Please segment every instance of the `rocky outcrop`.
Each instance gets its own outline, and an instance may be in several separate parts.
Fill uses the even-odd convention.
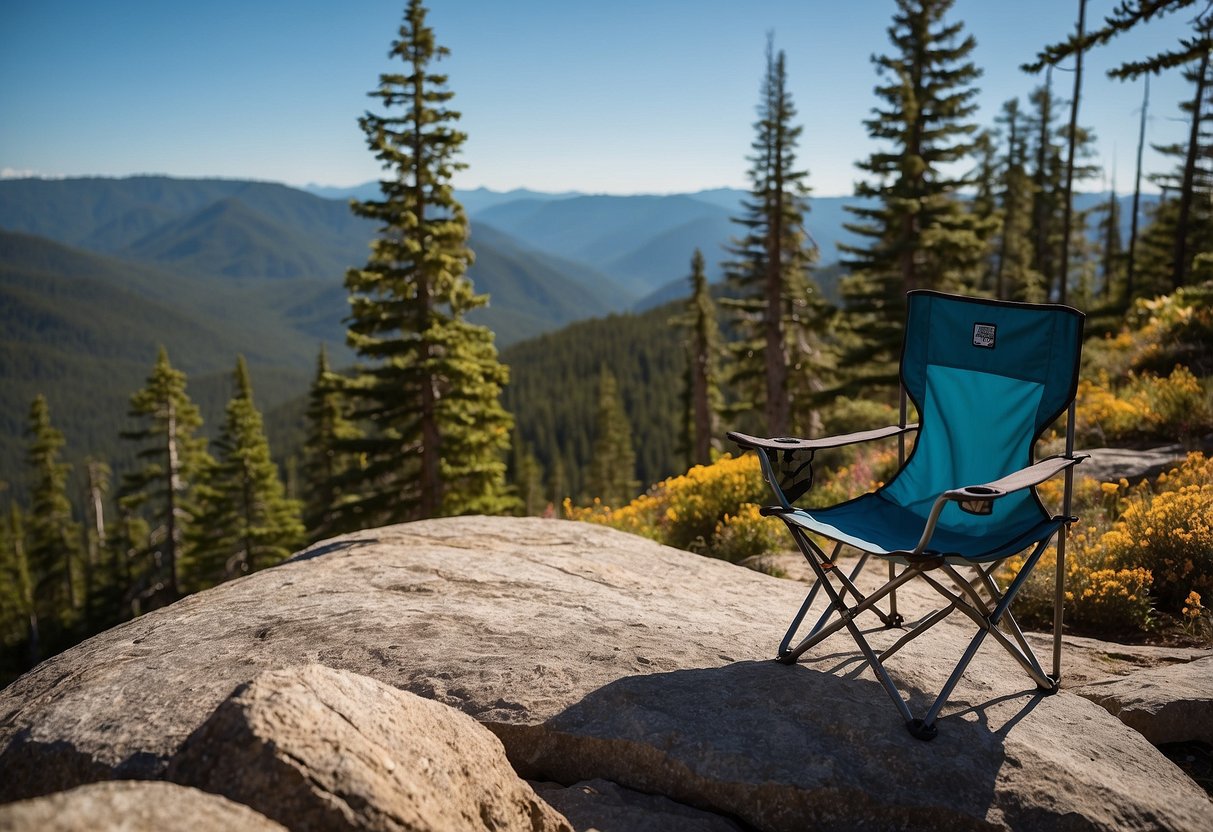
[[[1097,703],[1156,745],[1179,742],[1199,742],[1213,744],[1213,656],[1191,662],[1139,671],[1122,678],[1094,682],[1075,689],[1075,693]]]
[[[169,766],[168,779],[225,796],[250,807],[298,832],[317,830],[380,832],[448,832],[483,829],[505,832],[572,832],[571,827],[516,776],[497,737],[463,713],[357,674],[312,665],[263,673],[241,688],[192,734]]]
[[[1074,469],[1077,476],[1093,478],[1101,482],[1117,482],[1122,478],[1134,483],[1146,478],[1155,478],[1159,474],[1169,470],[1183,461],[1189,451],[1183,445],[1174,444],[1150,449],[1105,448],[1081,449],[1091,457]]]
[[[53,795],[21,801],[0,806],[0,832],[97,832],[101,830],[120,830],[124,832],[286,832],[286,828],[240,804],[195,789],[162,782],[116,781],[86,785]]]
[[[0,791],[8,799],[75,785],[81,778],[162,777],[190,737],[234,690],[266,671],[313,663],[357,673],[459,709],[498,734],[515,768],[527,778],[571,784],[600,778],[768,830],[914,827],[1072,829],[1207,829],[1213,822],[1213,804],[1179,769],[1103,708],[1067,692],[1043,698],[1015,664],[991,643],[984,646],[942,714],[939,738],[928,744],[911,739],[850,641],[840,633],[799,666],[784,667],[769,660],[788,620],[803,598],[804,586],[589,525],[536,519],[458,518],[381,529],[320,544],[288,563],[197,595],[106,632],[47,662],[0,693]],[[968,620],[955,615],[900,651],[889,666],[917,712],[924,709],[973,634]],[[925,601],[906,591],[902,610],[922,615]],[[873,633],[876,649],[892,642],[896,632]]]

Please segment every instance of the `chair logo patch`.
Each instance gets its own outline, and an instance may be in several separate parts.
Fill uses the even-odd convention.
[[[973,329],[972,344],[977,347],[993,349],[996,343],[996,325],[987,323],[975,323]]]

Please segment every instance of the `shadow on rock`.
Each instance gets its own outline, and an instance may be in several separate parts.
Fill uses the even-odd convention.
[[[915,740],[907,733],[883,689],[874,680],[841,678],[803,666],[751,661],[724,666],[627,677],[603,686],[540,726],[492,726],[503,738],[515,765],[529,776],[540,776],[568,783],[600,777],[643,791],[735,816],[760,829],[935,827],[990,828],[984,818],[996,799],[996,784],[1005,763],[1004,740],[1042,700],[1033,690],[962,708],[940,719],[940,735],[932,744]],[[929,694],[911,694],[911,710],[926,709]]]

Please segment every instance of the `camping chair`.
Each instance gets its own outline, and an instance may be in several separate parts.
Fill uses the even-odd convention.
[[[901,362],[902,405],[899,425],[823,439],[759,438],[731,431],[727,436],[744,449],[755,449],[778,503],[761,511],[782,518],[817,578],[778,649],[778,660],[788,663],[845,626],[914,736],[927,741],[937,735],[936,718],[986,636],[991,635],[1015,658],[1042,691],[1053,692],[1059,687],[1065,535],[1057,533],[1077,519],[1069,516],[1074,465],[1087,457],[1073,453],[1074,410],[1084,315],[1070,307],[985,300],[919,290],[907,293],[907,316]],[[918,431],[912,452],[889,482],[873,492],[824,509],[800,509],[793,505],[812,485],[812,458],[815,451],[895,436],[903,440],[909,431]],[[891,655],[955,611],[968,615],[980,628],[924,717],[915,719],[883,665]],[[1010,612],[1010,604],[1056,535],[1057,554],[1052,675],[1046,674]],[[917,577],[942,594],[946,605],[921,619],[878,656],[854,620],[861,612],[874,612],[888,629],[905,623],[896,606],[896,588]],[[1032,463],[1034,445],[1046,429],[1068,408],[1065,453]],[[872,555],[889,561],[889,579],[881,588],[865,596],[855,585],[856,578]],[[1036,495],[1035,486],[1064,471],[1065,486],[1061,515],[1050,516]],[[817,593],[823,587],[830,601],[823,615],[799,643],[791,645]],[[1027,551],[1025,561],[1005,589],[998,587],[993,573],[1006,558]],[[859,549],[861,559],[848,576],[835,566],[843,544]],[[918,409],[919,424],[906,424],[906,395]],[[828,556],[809,533],[835,541]],[[888,597],[887,609],[876,606]]]

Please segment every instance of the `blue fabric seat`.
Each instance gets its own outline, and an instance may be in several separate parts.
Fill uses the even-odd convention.
[[[789,663],[834,632],[848,628],[915,736],[927,740],[935,735],[935,718],[987,633],[1010,651],[1042,690],[1056,690],[1060,676],[1061,600],[1064,574],[1064,534],[1057,534],[1071,519],[1072,466],[1085,458],[1073,452],[1074,403],[1082,341],[1083,314],[1066,306],[1027,304],[916,291],[909,293],[900,374],[903,393],[902,422],[889,428],[823,439],[759,438],[735,432],[728,435],[743,448],[755,449],[778,503],[763,510],[782,519],[818,577],[779,648],[778,658]],[[982,624],[968,651],[923,719],[914,718],[881,664],[891,654],[957,609]],[[912,452],[889,482],[874,492],[834,506],[804,509],[793,504],[812,482],[812,456],[817,450],[913,433],[918,432]],[[1046,548],[1056,538],[1058,554],[1053,674],[1045,673],[1009,612],[1009,605]],[[871,610],[890,628],[905,624],[896,607],[896,588],[919,577],[941,593],[948,605],[927,616],[881,656],[876,656],[852,620],[857,613]],[[1065,453],[1033,463],[1035,444],[1063,413],[1068,413]],[[872,555],[890,561],[890,580],[877,592],[862,594],[853,581]],[[1065,477],[1062,512],[1053,516],[1040,502],[1034,486],[1057,474]],[[826,612],[795,648],[791,644],[819,588],[830,597]],[[1018,574],[1004,590],[994,582],[994,569],[1008,557],[1026,554]],[[859,550],[863,556],[849,578],[832,567],[844,544]],[[905,422],[906,399],[914,403],[920,423]],[[833,553],[827,555],[809,533],[834,541]],[[973,576],[965,578],[957,568],[973,569]],[[929,574],[942,569],[947,582]]]
[[[810,511],[799,510],[784,516],[787,521],[836,541],[840,541],[864,552],[904,562],[903,553],[913,550],[922,535],[925,517],[887,499],[882,493],[872,493],[827,509]],[[929,555],[941,555],[956,563],[998,560],[1020,553],[1038,541],[1052,535],[1062,523],[1058,518],[1016,518],[1001,525],[997,536],[938,524],[924,552]]]

